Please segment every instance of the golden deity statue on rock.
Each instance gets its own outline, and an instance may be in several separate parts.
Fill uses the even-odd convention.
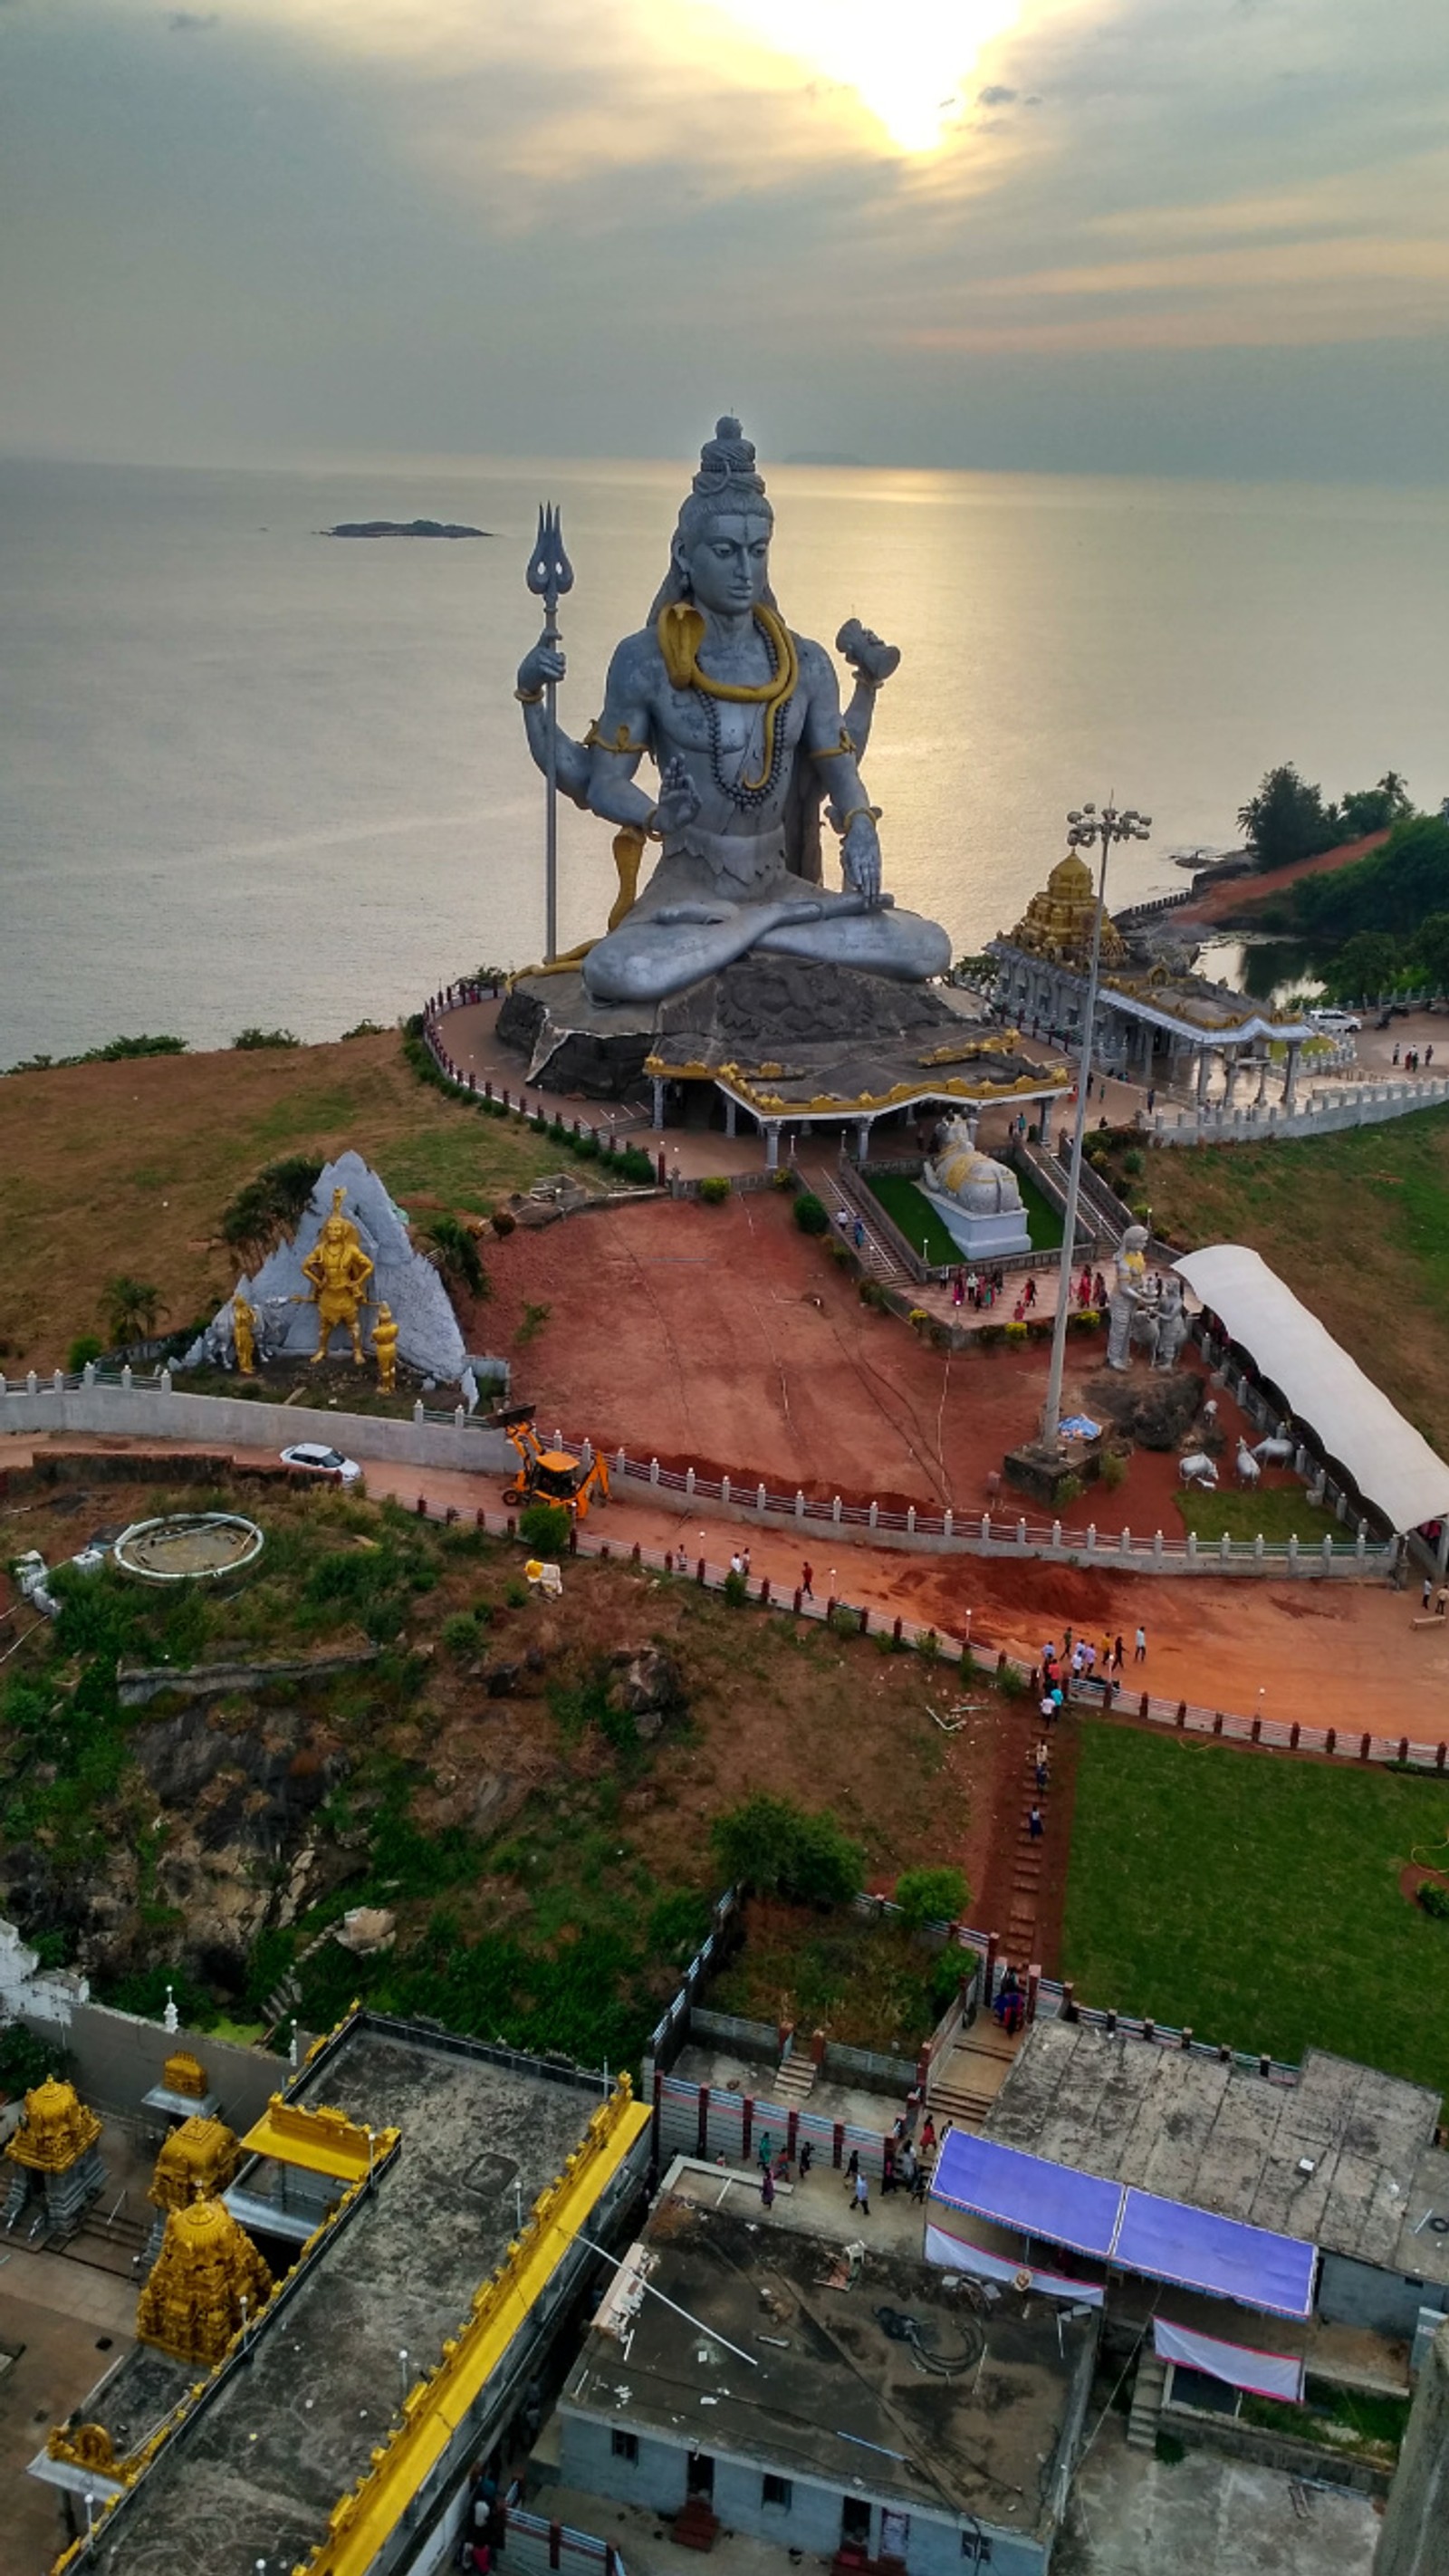
[[[348,1332],[355,1366],[364,1365],[360,1318],[366,1300],[365,1291],[375,1266],[362,1245],[356,1225],[341,1213],[346,1190],[334,1188],[332,1211],[324,1221],[314,1245],[301,1264],[302,1274],[311,1284],[318,1313],[318,1343],[312,1362],[317,1366],[326,1356],[333,1331],[340,1325]]]

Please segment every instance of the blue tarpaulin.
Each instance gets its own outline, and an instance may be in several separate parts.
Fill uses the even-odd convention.
[[[1304,2319],[1311,2314],[1316,2255],[1314,2245],[1129,2188],[1112,2258],[1120,2267],[1179,2285],[1234,2299],[1265,2313]]]
[[[1311,2314],[1317,2250],[1313,2245],[1124,2186],[974,2135],[951,2131],[942,2146],[931,2184],[931,2199],[1154,2279],[1232,2299],[1264,2313],[1304,2319]]]
[[[1114,2240],[1123,2196],[1121,2186],[954,2129],[943,2143],[931,2183],[932,2197],[1085,2254],[1108,2257]]]

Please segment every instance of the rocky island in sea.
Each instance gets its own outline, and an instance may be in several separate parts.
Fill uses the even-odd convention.
[[[408,523],[379,520],[338,524],[320,533],[333,538],[363,538],[402,537],[456,539],[485,537],[492,533],[475,527],[420,518]]]

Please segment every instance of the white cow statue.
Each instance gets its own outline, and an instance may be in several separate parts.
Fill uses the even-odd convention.
[[[1251,1487],[1258,1484],[1261,1473],[1258,1459],[1240,1435],[1236,1457],[1236,1471],[1238,1482]]]
[[[1260,1441],[1252,1452],[1259,1464],[1290,1464],[1296,1454],[1296,1443],[1292,1438],[1280,1436],[1269,1436]]]
[[[1195,1484],[1208,1489],[1215,1489],[1218,1481],[1217,1467],[1211,1456],[1205,1450],[1187,1454],[1181,1459],[1179,1473],[1181,1482]]]

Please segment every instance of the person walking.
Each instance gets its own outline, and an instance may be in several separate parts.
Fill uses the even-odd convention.
[[[871,2214],[868,2193],[868,2179],[864,2170],[857,2168],[854,2180],[854,2206],[857,2213],[863,2216]]]
[[[1028,1822],[1029,1836],[1033,1842],[1042,1838],[1044,1833],[1044,1820],[1039,1806],[1034,1803],[1029,1812]]]
[[[807,2138],[800,2146],[797,2170],[797,2179],[801,2183],[806,2179],[812,2166],[814,2153],[813,2143]]]
[[[1114,1674],[1120,1674],[1124,1667],[1124,1640],[1120,1632],[1115,1639],[1112,1653],[1111,1666]]]
[[[813,1565],[807,1560],[802,1563],[800,1582],[800,1590],[803,1599],[814,1600],[813,1583]]]
[[[1045,1794],[1049,1784],[1049,1758],[1047,1745],[1044,1739],[1038,1746],[1035,1764],[1035,1784],[1038,1795]]]
[[[1145,1663],[1147,1656],[1147,1641],[1145,1627],[1139,1623],[1136,1629],[1134,1656],[1134,1663],[1139,1664]]]
[[[1449,1586],[1441,1584],[1435,1594],[1434,1611],[1436,1617],[1444,1618],[1449,1607]]]
[[[1421,1607],[1425,1614],[1429,1613],[1433,1596],[1433,1581],[1431,1576],[1426,1574],[1423,1579],[1421,1595]]]
[[[848,2200],[854,2197],[855,2184],[859,2176],[859,2150],[852,2149],[845,2171],[846,2195]]]
[[[740,1552],[740,1568],[747,1581],[751,1572],[751,1551],[747,1544]]]
[[[775,2184],[771,2168],[767,2162],[762,2173],[760,2195],[762,2204],[767,2212],[773,2208],[775,2197]]]

